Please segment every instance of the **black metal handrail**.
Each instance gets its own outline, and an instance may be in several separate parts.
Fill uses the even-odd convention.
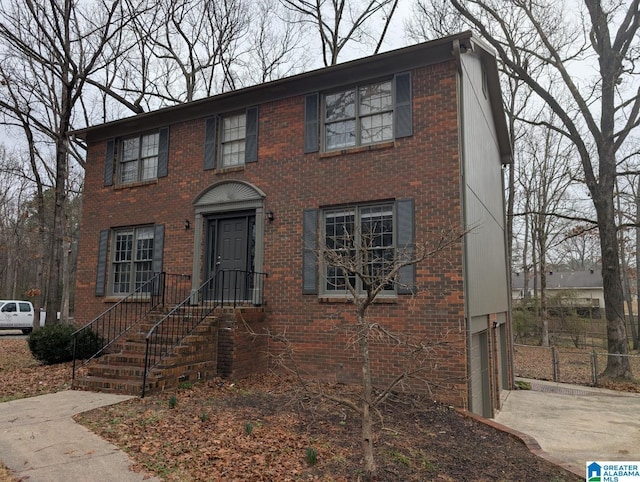
[[[175,347],[218,307],[246,305],[259,306],[263,304],[263,291],[264,279],[268,274],[251,271],[233,270],[221,270],[200,286],[197,291],[192,293],[176,306],[150,329],[146,337],[145,362],[141,397],[145,395],[147,376],[153,368],[157,366],[161,360],[171,353]]]
[[[84,364],[98,356],[139,322],[144,319],[154,309],[159,306],[172,305],[182,300],[190,291],[190,275],[170,274],[162,272],[156,274],[130,294],[120,300],[94,319],[73,333],[73,366],[72,379],[75,380],[76,366],[76,355],[78,351],[78,340],[94,332],[92,338],[96,340],[99,347],[96,352],[85,358]]]

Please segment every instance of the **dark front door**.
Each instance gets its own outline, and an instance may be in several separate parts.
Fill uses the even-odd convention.
[[[210,291],[210,296],[222,301],[239,301],[248,299],[253,268],[254,246],[255,215],[247,215],[213,218],[209,220],[208,235],[208,269],[207,278],[214,278]]]

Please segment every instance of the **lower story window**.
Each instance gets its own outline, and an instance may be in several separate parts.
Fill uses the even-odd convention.
[[[113,236],[111,290],[113,295],[121,295],[130,293],[141,287],[152,277],[153,273],[154,226],[123,229],[114,231]]]
[[[384,284],[383,290],[393,292],[393,282],[386,277],[393,267],[395,255],[394,232],[394,213],[393,204],[380,204],[325,210],[323,214],[324,228],[324,291],[328,294],[350,293],[350,288],[360,292]]]

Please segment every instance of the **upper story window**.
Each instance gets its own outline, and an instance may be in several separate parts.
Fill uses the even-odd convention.
[[[226,115],[217,115],[207,118],[205,122],[204,169],[214,169],[235,167],[258,161],[258,106],[248,108],[242,112],[238,112]]]
[[[372,145],[406,137],[413,136],[412,90],[411,71],[395,74],[392,79],[376,83],[364,84],[339,91],[328,92],[323,95],[317,92],[306,95],[304,105],[304,153],[323,151],[336,151],[353,147]]]
[[[163,127],[156,131],[132,136],[128,136],[118,139],[109,139],[106,144],[106,149],[104,179],[104,186],[133,184],[157,179],[168,175],[169,127]]]
[[[327,94],[324,99],[324,134],[326,151],[393,140],[393,106],[392,81],[387,81],[331,94]]]
[[[157,178],[159,142],[159,133],[142,135],[121,140],[120,173],[120,184],[139,182]]]
[[[222,167],[229,167],[245,164],[245,148],[246,126],[246,114],[244,113],[227,116],[222,118],[220,135],[221,139],[220,146]]]

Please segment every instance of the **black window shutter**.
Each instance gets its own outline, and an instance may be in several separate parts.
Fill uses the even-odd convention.
[[[96,274],[96,279],[95,296],[105,296],[106,273],[107,263],[107,254],[109,234],[109,230],[102,230],[99,235],[98,260]]]
[[[164,229],[165,229],[164,225],[156,225],[154,231],[154,238],[152,260],[152,270],[154,274],[162,272],[163,262]]]
[[[106,146],[106,152],[104,170],[104,186],[111,186],[113,183],[114,161],[115,151],[115,139],[108,139]]]
[[[246,115],[245,151],[245,163],[256,162],[258,161],[258,107],[247,108]]]
[[[317,235],[318,209],[305,209],[303,213],[303,294],[318,294],[317,281],[318,277],[317,248],[318,244]]]
[[[168,176],[168,158],[169,136],[169,127],[164,127],[159,130],[158,157],[157,176],[158,178]]]
[[[414,234],[414,204],[413,199],[404,199],[396,201],[396,212],[397,218],[396,222],[397,230],[397,257],[400,261],[413,259],[415,255]],[[416,270],[415,263],[404,267],[400,269],[397,278],[397,290],[398,294],[412,294],[416,293],[415,280]]]
[[[413,134],[412,125],[412,103],[411,72],[396,74],[394,79],[395,97],[396,104],[394,113],[395,115],[395,137],[398,138],[411,136]]]
[[[318,92],[313,94],[310,94],[305,97],[305,115],[304,149],[305,153],[319,152],[319,96]]]
[[[205,132],[204,161],[204,169],[207,170],[216,168],[216,157],[217,147],[216,143],[217,133],[217,117],[215,116],[206,119]]]

